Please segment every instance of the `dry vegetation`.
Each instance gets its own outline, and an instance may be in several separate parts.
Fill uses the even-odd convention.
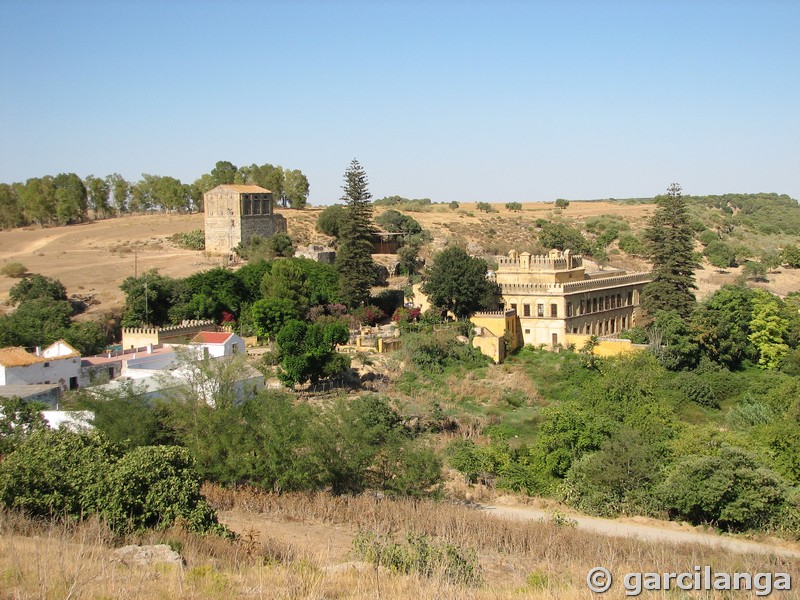
[[[454,598],[494,599],[507,598],[588,598],[584,577],[589,569],[602,564],[616,574],[634,571],[692,571],[695,565],[712,565],[715,571],[790,572],[795,582],[800,576],[798,566],[775,556],[733,554],[705,546],[673,545],[607,537],[584,532],[556,521],[523,523],[495,518],[468,507],[425,500],[395,500],[370,497],[333,497],[327,494],[270,494],[248,490],[230,491],[207,485],[204,491],[220,511],[221,519],[241,535],[235,540],[195,536],[177,528],[133,538],[116,539],[104,525],[93,520],[77,525],[34,523],[11,512],[0,512],[0,588],[3,598],[340,598]],[[402,539],[406,534],[423,535],[475,552],[481,567],[483,584],[476,587],[454,584],[443,574],[426,577],[416,574],[402,575],[355,560],[351,550],[353,538],[361,531],[373,532],[382,538]],[[130,543],[166,543],[178,550],[186,563],[181,567],[162,564],[143,566],[128,564],[113,555],[113,548]],[[606,597],[624,597],[624,590],[618,585]],[[798,597],[782,592],[782,598]]]
[[[121,307],[124,299],[118,285],[127,277],[150,268],[158,268],[163,275],[182,277],[220,264],[220,259],[206,256],[203,252],[178,248],[168,239],[175,234],[203,228],[203,215],[160,214],[115,218],[70,226],[43,228],[30,227],[0,232],[0,266],[12,262],[22,263],[29,272],[39,273],[62,280],[69,294],[91,295],[96,299],[84,319]],[[522,203],[522,211],[509,211],[501,204],[494,204],[495,213],[484,213],[477,210],[475,203],[463,203],[455,211],[446,205],[432,205],[422,210],[408,213],[433,235],[434,241],[423,249],[423,256],[429,257],[450,242],[459,243],[478,255],[506,254],[510,249],[534,251],[538,249],[534,224],[537,219],[560,219],[580,224],[590,217],[616,215],[629,223],[633,231],[641,231],[653,210],[655,205],[572,201],[567,209],[558,209],[551,203]],[[304,210],[277,210],[287,218],[289,233],[298,245],[330,243],[331,238],[317,232],[315,225],[322,208],[311,208]],[[724,284],[733,282],[738,274],[737,268],[723,273],[709,266],[697,273],[699,296],[703,297]],[[766,289],[782,295],[797,289],[800,278],[794,270],[770,274]],[[646,269],[646,262],[611,253],[610,265],[633,270]],[[0,301],[7,297],[9,289],[17,281],[8,277],[0,277]]]

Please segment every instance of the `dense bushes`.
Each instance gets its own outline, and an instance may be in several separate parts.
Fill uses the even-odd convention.
[[[469,481],[491,483],[501,488],[554,496],[585,512],[604,515],[635,514],[680,518],[696,524],[707,523],[732,531],[751,529],[784,530],[800,536],[800,514],[797,502],[800,480],[800,383],[792,376],[748,366],[747,370],[733,373],[704,359],[695,370],[671,372],[648,353],[598,360],[589,365],[576,354],[565,353],[558,357],[525,348],[509,362],[519,364],[535,376],[537,385],[548,401],[560,400],[540,411],[534,439],[529,447],[493,434],[488,445],[458,439],[446,449],[447,462]],[[698,416],[712,422],[711,426],[698,424]],[[554,369],[559,373],[558,382],[549,380]],[[726,416],[719,407],[731,407]]]
[[[384,397],[369,395],[347,400],[342,399],[322,408],[303,403],[295,404],[287,393],[264,392],[244,404],[211,407],[203,403],[174,402],[149,408],[151,417],[142,414],[141,405],[131,402],[121,403],[113,414],[106,413],[94,424],[103,432],[107,431],[117,439],[137,439],[151,443],[155,438],[185,447],[201,476],[226,485],[249,484],[277,492],[329,488],[336,493],[360,492],[366,489],[378,489],[388,494],[419,496],[435,493],[440,479],[440,460],[415,432],[404,425],[402,416]],[[156,486],[158,480],[174,477],[186,462],[186,456],[166,449],[163,454],[146,448],[116,463],[125,476],[114,480],[124,487],[129,485],[137,489]],[[156,423],[154,436],[143,437],[136,421],[145,419]],[[200,507],[182,517],[203,516]],[[172,481],[169,487],[179,490],[184,482]],[[165,456],[171,458],[163,468],[157,461]],[[154,474],[135,474],[138,469]],[[135,504],[135,499],[124,506]]]
[[[167,527],[179,520],[195,531],[222,530],[214,514],[200,494],[200,480],[193,468],[193,462],[187,449],[167,446],[135,448],[126,454],[99,435],[76,433],[66,430],[53,431],[43,430],[34,433],[0,464],[0,503],[11,508],[19,509],[34,517],[67,517],[78,519],[94,514],[104,518],[115,531],[137,530],[148,527]]]

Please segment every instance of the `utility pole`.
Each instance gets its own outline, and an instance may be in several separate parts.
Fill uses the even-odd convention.
[[[148,287],[148,283],[146,280],[144,285],[145,293],[145,312],[146,324],[148,325],[150,324],[149,317],[149,310]]]

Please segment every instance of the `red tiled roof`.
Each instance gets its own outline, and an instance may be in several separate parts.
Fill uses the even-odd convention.
[[[197,334],[191,341],[192,343],[203,344],[223,344],[234,334],[227,332],[211,332],[205,331]]]

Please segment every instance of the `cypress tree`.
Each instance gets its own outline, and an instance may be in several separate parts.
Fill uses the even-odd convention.
[[[367,176],[363,168],[354,158],[345,173],[343,186],[346,217],[340,225],[336,263],[336,267],[340,275],[340,294],[343,301],[351,309],[366,303],[370,296],[370,291],[375,278],[375,268],[372,258],[372,214],[371,195],[368,190]]]
[[[696,300],[693,290],[696,289],[694,272],[699,266],[694,254],[693,234],[689,222],[687,209],[678,184],[674,183],[669,186],[666,195],[656,197],[658,206],[644,235],[649,245],[650,257],[653,263],[653,281],[644,287],[642,295],[642,307],[650,315],[654,315],[658,310],[673,311],[685,318],[689,316],[695,305]]]

